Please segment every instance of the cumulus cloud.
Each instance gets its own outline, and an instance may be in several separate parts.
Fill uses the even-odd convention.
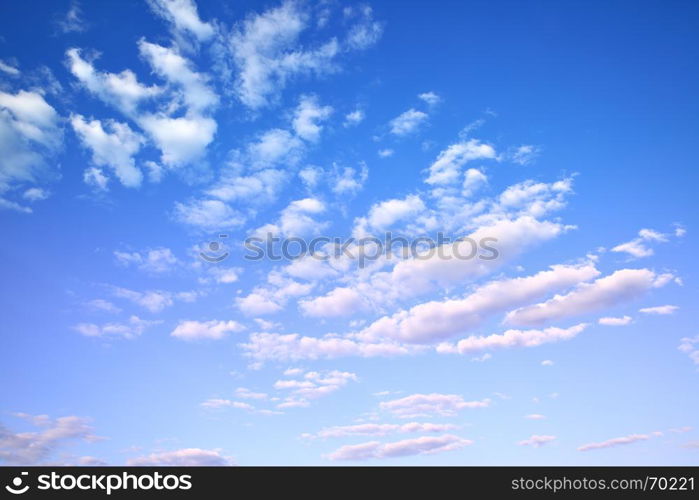
[[[222,466],[233,465],[232,459],[222,455],[220,450],[211,450],[195,448],[186,448],[170,451],[158,452],[143,456],[128,459],[126,463],[129,466]]]
[[[426,436],[387,443],[381,443],[376,441],[354,445],[346,445],[329,454],[327,458],[334,461],[355,460],[380,459],[392,458],[415,455],[428,455],[457,450],[472,444],[474,442],[448,433],[438,437]]]
[[[576,449],[579,451],[587,451],[597,449],[602,449],[624,445],[646,440],[650,438],[650,436],[645,434],[633,434],[627,436],[615,438],[600,442],[595,442],[582,445]]]
[[[360,109],[355,110],[346,114],[344,124],[345,127],[349,127],[357,125],[365,119],[365,115],[364,111]]]
[[[408,346],[393,342],[378,342],[368,343],[334,335],[328,335],[321,337],[313,337],[296,334],[263,333],[259,332],[251,334],[247,342],[240,345],[246,356],[252,358],[257,362],[274,361],[291,361],[305,359],[326,359],[351,356],[367,357],[407,355],[421,350],[418,346]]]
[[[333,111],[332,106],[323,106],[319,105],[317,97],[313,96],[302,96],[298,106],[295,111],[292,124],[295,132],[300,137],[305,140],[314,142],[319,139],[322,128],[321,123],[329,118]]]
[[[458,180],[460,176],[461,168],[467,163],[475,160],[490,159],[494,159],[496,155],[495,149],[490,145],[482,143],[476,139],[469,140],[451,145],[440,153],[437,158],[429,168],[429,175],[425,182],[431,185],[443,185],[452,183]]]
[[[404,136],[416,131],[428,118],[427,113],[417,110],[411,108],[393,119],[389,124],[391,133],[398,136]]]
[[[127,322],[119,323],[115,322],[111,322],[100,325],[93,323],[79,323],[72,328],[83,336],[90,337],[121,338],[128,339],[132,339],[139,336],[148,328],[153,325],[161,323],[160,321],[152,320],[144,320],[133,314]]]
[[[413,218],[425,209],[425,205],[419,195],[409,195],[402,199],[391,199],[372,205],[366,217],[360,217],[355,220],[355,228],[352,233],[357,237],[362,237],[373,231],[382,231],[387,229],[397,222],[404,220]]]
[[[299,302],[299,306],[302,312],[306,315],[314,317],[329,317],[344,316],[359,311],[368,309],[369,306],[360,293],[351,288],[341,287],[337,287],[327,294],[310,300],[303,300]]]
[[[380,25],[373,20],[371,9],[362,9],[359,18],[350,25],[346,39],[340,43],[335,37],[304,48],[300,41],[301,34],[311,31],[310,14],[300,2],[286,1],[279,6],[251,16],[235,27],[229,41],[229,48],[239,72],[235,85],[235,91],[242,103],[253,109],[258,109],[276,101],[283,88],[291,78],[304,75],[321,75],[335,71],[338,66],[336,60],[338,55],[345,50],[362,50],[375,43],[381,35]]]
[[[592,283],[582,283],[572,291],[565,295],[557,295],[553,298],[545,302],[517,309],[507,314],[504,322],[514,325],[538,325],[553,320],[595,312],[636,298],[655,288],[662,287],[674,277],[669,274],[658,274],[647,269],[623,269],[616,271],[612,274],[598,279]]]
[[[172,306],[176,300],[186,302],[193,302],[199,296],[198,292],[181,292],[175,293],[163,290],[150,290],[142,292],[132,290],[120,287],[111,287],[114,296],[120,298],[125,299],[142,307],[153,313],[157,313],[168,307]]]
[[[125,114],[131,116],[136,112],[142,103],[161,94],[163,89],[157,86],[148,86],[140,83],[133,71],[127,69],[119,73],[100,72],[94,66],[92,62],[84,58],[80,49],[72,48],[66,51],[69,69],[87,90],[105,102],[112,105]]]
[[[203,322],[188,320],[184,320],[179,322],[175,329],[171,332],[171,336],[183,340],[191,341],[196,340],[219,340],[223,338],[230,332],[241,332],[244,328],[241,324],[233,320],[225,321],[218,321],[214,320]]]
[[[432,91],[419,94],[417,97],[429,105],[433,106],[441,102],[441,97]]]
[[[670,315],[675,313],[680,307],[673,305],[664,305],[662,306],[657,306],[638,309],[640,310],[638,311],[644,314],[659,315]]]
[[[398,399],[379,403],[381,410],[391,413],[394,417],[401,418],[413,418],[434,416],[451,417],[456,416],[459,411],[468,408],[485,408],[490,406],[491,400],[487,398],[482,400],[472,401],[465,401],[462,396],[453,394],[446,394],[433,393],[429,394],[415,394]]]
[[[332,191],[338,195],[354,195],[363,188],[364,184],[368,178],[368,168],[366,164],[361,162],[358,168],[351,167],[335,168],[335,171],[333,175]]]
[[[693,338],[687,337],[682,338],[679,346],[678,347],[679,350],[687,354],[694,364],[699,365],[699,335]]]
[[[70,121],[74,130],[84,147],[90,150],[92,157],[92,161],[96,167],[110,167],[123,186],[135,188],[141,185],[143,176],[141,170],[136,167],[134,157],[140,149],[144,141],[140,135],[132,131],[127,124],[111,120],[105,121],[106,127],[98,120],[86,120],[82,115],[76,114],[71,116]]]
[[[193,200],[187,203],[177,202],[174,209],[174,218],[180,222],[209,231],[229,229],[238,227],[245,222],[245,217],[241,214],[222,201],[213,199],[201,199],[199,200]]]
[[[114,255],[117,263],[125,267],[134,266],[141,270],[151,273],[159,274],[171,271],[180,262],[169,248],[161,247],[159,248],[149,249],[142,252],[132,252],[114,251]]]
[[[522,165],[528,165],[534,162],[540,153],[540,148],[536,146],[532,145],[522,145],[514,149],[510,157],[511,161],[517,164]]]
[[[41,430],[15,433],[0,424],[0,462],[10,465],[36,465],[45,463],[62,447],[81,441],[93,442],[99,439],[93,432],[89,419],[76,416],[67,416],[53,419],[46,415],[31,415],[21,413],[14,415],[28,421]]]
[[[28,213],[32,211],[30,207],[5,198],[12,192],[22,186],[35,184],[49,180],[56,175],[46,161],[61,147],[63,133],[59,123],[59,117],[54,108],[48,104],[39,92],[22,90],[14,94],[0,91],[0,149],[2,153],[0,160],[0,208],[6,208]],[[29,201],[37,201],[38,199],[24,198]]]
[[[533,435],[529,438],[518,442],[519,446],[526,446],[539,447],[549,443],[556,440],[556,436],[548,435]]]
[[[280,409],[295,407],[304,407],[310,405],[309,400],[317,399],[330,395],[343,387],[352,381],[358,381],[358,377],[355,373],[345,372],[339,370],[321,371],[311,371],[297,375],[298,378],[277,380],[274,384],[275,389],[284,391],[288,391],[289,395],[280,403],[276,407]]]
[[[497,312],[505,310],[517,304],[525,303],[559,289],[564,289],[596,277],[599,273],[591,263],[580,265],[555,265],[549,270],[525,277],[497,280],[484,285],[462,299],[454,299],[443,301],[430,301],[379,319],[361,331],[358,336],[366,339],[387,338],[407,342],[430,343],[478,327],[485,318]],[[513,332],[508,335],[508,343],[515,342],[518,335]],[[470,345],[471,341],[465,340],[461,342],[463,346]]]
[[[357,436],[384,436],[395,433],[437,433],[450,431],[459,428],[455,425],[451,424],[440,424],[425,422],[411,422],[403,424],[389,424],[371,423],[342,426],[336,426],[324,428],[314,434],[303,434],[301,437],[305,439],[324,439]]]
[[[570,339],[576,336],[587,328],[587,324],[583,323],[567,328],[550,327],[542,330],[508,330],[501,334],[494,334],[487,336],[473,336],[460,340],[456,344],[442,343],[437,346],[437,353],[456,353],[461,354],[493,349],[517,347],[532,347],[547,343]]]
[[[616,246],[611,249],[612,252],[623,252],[635,258],[640,258],[652,256],[654,254],[654,250],[648,247],[648,243],[655,242],[666,242],[668,237],[656,231],[649,229],[640,229],[638,237],[628,242],[623,243]]]
[[[632,318],[626,315],[622,317],[603,317],[598,319],[598,324],[608,326],[624,326],[629,324],[632,322]]]
[[[523,216],[514,220],[500,219],[482,226],[474,232],[468,234],[468,238],[423,251],[418,256],[398,261],[390,271],[383,271],[370,274],[367,279],[359,280],[351,286],[368,301],[378,306],[405,300],[410,297],[428,293],[438,286],[446,287],[482,276],[503,265],[528,248],[543,241],[553,238],[565,230],[562,225],[546,221],[542,222],[528,216]],[[473,241],[493,241],[497,248],[498,254],[497,259],[483,259],[473,255]],[[466,259],[471,254],[474,258]]]
[[[200,19],[196,5],[193,0],[148,0],[149,4],[155,13],[170,23],[176,32],[181,33],[187,33],[193,36],[200,41],[205,41],[210,39],[215,33],[214,27],[209,23],[204,22]]]
[[[204,112],[218,105],[218,97],[208,84],[206,76],[193,70],[191,63],[176,50],[146,41],[142,38],[138,43],[140,54],[151,66],[155,72],[172,86],[179,91],[176,95],[178,99],[190,114],[194,114]]]

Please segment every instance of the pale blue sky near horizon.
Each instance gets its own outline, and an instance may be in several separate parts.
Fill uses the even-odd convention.
[[[699,4],[689,1],[598,1],[338,2],[165,0],[80,2],[31,0],[0,6],[0,263],[0,464],[416,465],[696,465],[699,461],[699,331],[697,325],[697,138],[699,134]],[[270,231],[282,237],[382,235],[386,230],[410,238],[433,234],[497,236],[501,255],[495,262],[390,260],[359,269],[354,261],[245,261],[243,239]],[[230,256],[218,265],[204,262],[197,254],[224,232]]]

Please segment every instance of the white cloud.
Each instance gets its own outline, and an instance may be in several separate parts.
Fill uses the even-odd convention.
[[[681,339],[681,342],[677,349],[686,353],[693,362],[694,364],[699,365],[699,336],[692,338],[686,337]]]
[[[316,337],[302,336],[298,334],[252,333],[249,338],[247,343],[239,344],[247,356],[258,362],[274,360],[279,361],[291,361],[305,359],[312,359],[333,358],[347,356],[358,356],[365,357],[407,355],[420,349],[416,346],[407,346],[392,342],[381,342],[371,343],[359,342],[349,338],[345,338],[334,335],[327,335],[321,338]]]
[[[529,414],[524,416],[525,419],[534,420],[542,420],[547,418],[543,415],[539,414]]]
[[[17,76],[21,73],[20,72],[17,68],[0,60],[0,71],[1,71],[12,76]]]
[[[327,458],[334,461],[349,460],[383,459],[415,455],[427,455],[456,450],[472,444],[473,442],[454,435],[447,434],[439,437],[426,436],[389,443],[371,442],[354,445],[346,445],[329,454]]]
[[[113,105],[122,112],[128,115],[133,115],[141,103],[161,94],[162,89],[157,86],[148,86],[141,84],[131,70],[125,70],[118,74],[101,72],[97,71],[91,62],[83,58],[79,49],[73,48],[66,52],[70,71],[88,90],[102,100]]]
[[[461,354],[493,349],[517,347],[532,347],[547,343],[571,339],[583,331],[588,325],[583,323],[567,328],[550,327],[542,330],[508,330],[501,334],[494,334],[487,336],[471,336],[461,340],[454,344],[443,343],[437,346],[437,352],[444,353],[457,353]]]
[[[382,149],[378,151],[378,156],[381,158],[386,158],[390,157],[394,154],[394,150],[389,148],[385,148],[387,149]]]
[[[556,436],[546,435],[533,435],[529,438],[518,442],[519,446],[526,446],[539,447],[549,443],[556,440]]]
[[[478,288],[471,294],[463,298],[443,301],[430,301],[379,319],[360,332],[359,337],[368,339],[387,338],[408,342],[431,343],[477,327],[490,315],[521,303],[525,303],[556,290],[569,287],[593,278],[599,274],[593,264],[580,265],[557,265],[531,276],[493,281]],[[514,342],[518,335],[511,333],[507,339]],[[467,345],[471,341],[464,340],[462,345]]]
[[[303,236],[321,231],[325,225],[311,216],[321,214],[326,210],[325,204],[317,198],[309,198],[292,201],[281,213],[278,225],[282,233],[288,237],[296,236],[298,237]]]
[[[47,103],[41,93],[22,90],[15,94],[0,91],[0,149],[2,153],[0,160],[0,208],[7,208],[25,212],[31,212],[31,208],[3,198],[10,192],[22,185],[39,183],[49,179],[55,175],[45,160],[51,156],[61,147],[63,134],[59,124],[59,117],[53,107]]]
[[[271,314],[282,310],[288,300],[293,297],[298,297],[306,295],[311,291],[314,285],[313,283],[300,283],[289,278],[276,271],[269,273],[267,278],[268,286],[259,286],[253,289],[251,293],[244,297],[237,297],[235,302],[240,311],[249,316],[255,316]]]
[[[63,18],[57,21],[57,25],[61,32],[66,33],[76,32],[77,33],[85,31],[87,28],[87,24],[82,17],[82,10],[77,0],[71,1],[69,9]]]
[[[504,322],[514,325],[537,325],[550,321],[594,312],[611,307],[620,303],[629,301],[644,294],[654,288],[662,287],[672,279],[672,275],[666,274],[659,275],[647,269],[624,269],[616,271],[612,274],[598,279],[592,283],[582,283],[577,288],[565,295],[557,295],[553,298],[545,302],[517,309],[507,314]]]
[[[92,309],[106,312],[114,314],[121,312],[121,309],[116,306],[112,303],[106,300],[102,299],[95,299],[86,303],[87,306]]]
[[[462,396],[453,394],[445,394],[434,393],[430,394],[415,394],[398,399],[379,403],[381,410],[391,413],[394,417],[401,418],[412,418],[434,416],[451,417],[456,416],[459,411],[469,408],[484,408],[490,406],[491,400],[486,398],[486,399],[474,401],[465,401]]]
[[[541,363],[542,366],[552,366],[554,365],[554,361],[550,360],[543,360]]]
[[[153,453],[148,455],[128,459],[126,463],[130,466],[224,466],[233,464],[232,460],[228,457],[222,456],[220,450],[210,450],[195,448],[186,448],[177,450]]]
[[[141,292],[118,287],[112,287],[112,291],[114,296],[128,300],[148,310],[153,313],[157,313],[168,307],[173,305],[176,299],[186,302],[190,302],[197,297],[197,292],[187,292],[173,293],[168,291],[158,290],[153,290]]]
[[[371,423],[343,426],[337,426],[324,428],[314,434],[303,434],[302,437],[306,439],[324,439],[357,436],[384,436],[395,433],[436,433],[450,431],[458,428],[456,425],[450,424],[422,423],[418,422],[411,422],[403,424],[387,424]]]
[[[598,324],[602,325],[611,326],[624,326],[629,324],[632,322],[632,318],[626,315],[622,317],[603,317],[598,319]]]
[[[425,182],[432,185],[442,185],[456,182],[459,178],[462,166],[471,161],[485,159],[493,159],[497,156],[493,147],[487,144],[482,143],[476,139],[471,139],[465,142],[461,142],[451,145],[440,153],[437,158],[429,168],[429,176]]]
[[[319,106],[317,97],[313,96],[302,96],[298,106],[295,111],[292,124],[295,132],[300,137],[305,140],[314,142],[319,139],[322,127],[319,123],[328,119],[333,112],[332,106]]]
[[[433,106],[441,102],[441,97],[434,92],[430,91],[428,92],[422,93],[418,95],[418,98],[422,100],[429,105]]]
[[[180,222],[200,228],[209,231],[228,229],[237,227],[241,225],[245,222],[244,216],[237,212],[225,203],[219,200],[194,200],[186,204],[179,202],[175,203],[174,217]]]
[[[657,306],[638,309],[640,310],[638,311],[644,314],[659,315],[670,315],[675,313],[680,307],[673,305],[664,305],[662,306]]]
[[[389,124],[391,133],[398,136],[403,136],[411,133],[415,131],[428,119],[428,115],[424,112],[416,110],[411,108],[393,119]]]
[[[196,340],[219,340],[225,338],[228,332],[241,332],[244,328],[241,324],[233,320],[225,321],[219,321],[213,320],[204,322],[184,320],[179,322],[175,329],[171,332],[171,336],[183,340],[191,341]]]
[[[268,399],[268,395],[266,393],[254,392],[248,389],[243,387],[238,387],[235,391],[236,396],[243,399],[264,400]]]
[[[352,381],[358,381],[357,375],[350,372],[343,372],[338,370],[322,371],[323,372],[312,371],[297,375],[299,379],[287,379],[277,380],[274,385],[275,390],[289,391],[289,395],[285,398],[283,402],[278,404],[276,408],[304,407],[309,405],[309,400],[317,399],[330,395],[345,386]]]
[[[73,128],[83,145],[92,152],[92,162],[98,167],[109,167],[113,169],[114,173],[122,184],[127,187],[139,187],[143,177],[142,172],[137,168],[133,157],[140,149],[144,141],[142,137],[131,130],[127,124],[110,120],[106,121],[106,129],[99,120],[86,121],[82,115],[72,115],[70,119]]]
[[[487,184],[488,178],[482,171],[474,168],[469,168],[464,175],[464,181],[462,187],[462,194],[467,197],[470,197],[483,186]]]
[[[118,323],[112,322],[99,325],[92,323],[79,323],[72,328],[84,336],[91,337],[122,338],[128,339],[132,339],[139,336],[150,326],[161,323],[158,321],[154,321],[144,320],[133,314],[126,323]]]
[[[536,146],[530,145],[522,145],[517,147],[511,155],[511,160],[515,163],[522,165],[527,165],[532,163],[539,156],[540,152],[540,148]]]
[[[211,38],[215,34],[215,30],[211,24],[202,21],[199,16],[196,5],[193,0],[148,0],[149,6],[160,16],[172,24],[176,31],[189,33],[200,41],[205,41]]]
[[[187,110],[191,114],[201,113],[214,107],[218,104],[218,97],[208,85],[206,76],[193,70],[192,64],[174,49],[151,43],[141,39],[138,43],[140,54],[151,66],[158,75],[180,90],[177,96]]]
[[[364,111],[360,109],[357,109],[345,115],[344,127],[348,127],[357,125],[365,119],[365,115]]]
[[[170,249],[162,247],[160,248],[150,249],[143,252],[130,252],[114,251],[114,255],[118,263],[124,266],[129,266],[133,265],[141,270],[152,273],[165,273],[171,271],[179,262]]]
[[[361,237],[365,236],[367,232],[385,230],[397,222],[406,219],[413,219],[421,212],[425,210],[425,206],[421,198],[417,195],[409,195],[402,199],[391,199],[372,205],[366,217],[362,217],[355,220],[355,228],[352,233],[357,237]]]
[[[626,253],[635,258],[640,258],[652,256],[654,253],[653,249],[648,247],[646,243],[653,242],[666,242],[667,240],[666,236],[651,229],[640,229],[638,238],[616,246],[611,249],[612,252],[621,252]]]
[[[34,416],[21,413],[14,415],[29,421],[35,426],[40,427],[40,431],[14,433],[0,424],[0,461],[8,465],[36,465],[44,463],[62,447],[80,441],[94,442],[98,439],[92,432],[92,428],[89,424],[89,419],[76,416],[68,416],[52,419],[45,415]]]
[[[373,20],[373,11],[368,5],[364,5],[352,10],[352,14],[354,14],[360,19],[356,23],[352,25],[347,34],[345,44],[349,49],[358,50],[363,50],[377,43],[381,36],[383,31],[382,24]]]
[[[199,160],[205,152],[208,145],[212,142],[217,129],[217,123],[211,118],[194,114],[182,117],[172,118],[162,114],[146,114],[138,118],[138,123],[150,136],[161,152],[161,160],[165,165],[176,167]]]
[[[358,169],[351,167],[343,167],[340,172],[336,167],[333,180],[332,191],[338,195],[344,195],[346,194],[353,195],[362,189],[368,177],[368,168],[366,164],[361,162]]]
[[[635,442],[647,440],[650,436],[643,434],[633,434],[628,436],[615,438],[604,441],[585,444],[577,448],[578,451],[587,451],[596,449],[600,449],[635,443]]]
[[[306,315],[314,317],[327,317],[346,316],[349,314],[368,309],[368,305],[362,296],[354,289],[343,287],[339,287],[334,289],[326,295],[309,300],[300,301],[299,306],[302,312]]]
[[[255,109],[268,105],[276,99],[290,77],[305,74],[321,74],[330,72],[335,69],[333,61],[340,51],[340,46],[335,38],[306,50],[299,45],[299,37],[309,26],[307,14],[297,2],[285,1],[282,5],[268,10],[263,13],[250,16],[234,30],[229,41],[229,46],[239,71],[235,87],[236,93],[245,106]]]

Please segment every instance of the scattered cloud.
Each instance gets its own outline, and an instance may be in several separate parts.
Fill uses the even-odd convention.
[[[244,328],[241,324],[233,320],[225,321],[219,321],[213,320],[204,322],[184,320],[179,322],[175,329],[171,332],[171,336],[181,340],[193,341],[196,340],[219,340],[223,338],[230,332],[241,332]]]
[[[383,459],[417,455],[428,455],[457,450],[472,444],[473,441],[449,434],[437,437],[426,436],[389,443],[381,443],[376,441],[354,445],[346,445],[327,455],[328,459],[333,461]]]

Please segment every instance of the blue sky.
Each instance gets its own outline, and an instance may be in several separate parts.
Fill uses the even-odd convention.
[[[0,22],[0,221],[2,225],[0,308],[0,462],[7,464],[192,464],[571,465],[696,464],[699,451],[696,386],[699,375],[699,332],[692,312],[697,300],[696,138],[699,131],[698,6],[692,2],[408,2],[342,3],[153,0],[121,2],[36,1],[4,3]],[[380,237],[388,231],[411,240],[421,236],[497,238],[498,259],[380,258],[361,268],[355,258],[246,261],[243,240],[256,235],[303,239]],[[217,240],[229,257],[214,265],[199,257]]]

